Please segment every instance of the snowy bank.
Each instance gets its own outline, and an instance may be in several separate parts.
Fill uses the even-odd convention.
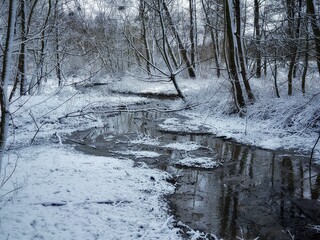
[[[166,204],[163,200],[164,195],[174,192],[173,187],[165,181],[167,174],[153,169],[133,167],[133,161],[111,158],[90,156],[78,153],[69,147],[61,147],[50,145],[25,148],[15,156],[10,156],[11,160],[18,156],[18,165],[11,184],[7,184],[1,191],[2,194],[14,188],[21,188],[12,196],[8,195],[2,198],[1,205],[1,218],[0,239],[64,239],[68,240],[85,239],[178,239],[177,230],[171,228],[171,218],[166,212]],[[12,161],[7,167],[11,169],[14,163]]]

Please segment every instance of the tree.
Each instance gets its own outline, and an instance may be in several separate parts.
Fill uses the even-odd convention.
[[[16,17],[16,13],[18,5],[18,0],[10,0],[8,8],[8,19],[6,29],[6,34],[4,50],[2,61],[1,77],[0,88],[0,107],[1,113],[0,111],[1,116],[0,131],[0,174],[2,169],[2,161],[5,149],[6,141],[8,133],[9,119],[10,112],[9,107],[9,98],[7,94],[8,88],[8,84],[10,80],[11,76],[10,72],[12,65],[12,58],[14,35],[14,28]]]
[[[141,36],[144,48],[145,56],[147,60],[146,63],[146,68],[149,75],[151,75],[151,65],[152,61],[150,51],[149,43],[148,39],[146,22],[148,17],[147,14],[147,6],[144,0],[140,0],[139,11],[139,18],[141,22]]]
[[[189,0],[189,7],[190,25],[190,31],[189,31],[191,47],[190,56],[191,60],[191,64],[194,70],[196,67],[195,61],[196,57],[196,20],[197,20],[195,16],[196,16],[195,11],[196,13],[196,5],[194,1],[195,0]]]
[[[210,11],[210,1],[206,0],[201,0],[202,6],[205,16],[205,20],[207,28],[209,29],[212,43],[212,49],[214,61],[215,62],[216,74],[218,78],[220,77],[221,73],[219,57],[219,46],[217,30],[218,26],[218,21],[216,20],[214,25],[213,23],[210,16],[211,15],[209,9]],[[219,15],[218,14],[214,17],[217,19],[219,19]],[[215,12],[219,12],[218,6]]]
[[[300,14],[302,6],[302,2],[303,1],[299,0],[299,3],[298,10],[296,10],[296,1],[294,0],[287,0],[287,16],[288,26],[287,33],[288,31],[289,48],[288,46],[289,52],[289,56],[290,60],[288,72],[288,96],[292,95],[292,88],[294,73],[294,71],[297,59],[300,29],[301,18],[301,14]],[[299,16],[297,18],[295,17],[297,12],[298,12]]]
[[[192,65],[192,63],[189,58],[188,53],[181,39],[180,35],[177,30],[175,25],[168,7],[166,1],[164,0],[160,0],[162,4],[162,8],[163,8],[166,14],[169,25],[177,41],[180,52],[181,55],[187,67],[189,77],[194,78],[196,77],[196,73],[194,68]]]
[[[315,10],[315,4],[314,0],[306,0],[306,6],[308,17],[310,21],[311,25],[315,38],[314,42],[315,40],[316,59],[317,64],[319,75],[320,73],[320,27],[318,21],[318,17]]]
[[[235,31],[235,27],[233,21],[233,10],[232,12],[233,6],[230,0],[224,1],[225,22],[226,46],[226,62],[230,80],[232,87],[235,105],[239,113],[244,114],[242,109],[246,106],[240,82],[239,70],[239,66],[237,52],[238,47],[237,46],[237,41],[235,35],[234,36]]]
[[[20,0],[20,13],[19,11],[20,19],[20,35],[21,41],[18,58],[18,67],[14,83],[13,88],[9,97],[10,102],[15,93],[17,87],[20,81],[20,95],[24,95],[25,94],[24,85],[26,81],[26,55],[27,57],[26,45],[27,40],[26,17],[25,0]]]
[[[44,64],[46,53],[48,40],[47,36],[47,32],[51,34],[53,27],[48,25],[49,21],[50,16],[51,18],[52,4],[52,0],[48,0],[47,10],[44,19],[43,25],[41,26],[40,49],[39,54],[36,54],[38,59],[37,60],[36,66],[35,73],[31,79],[30,81],[29,88],[29,92],[30,94],[34,93],[36,85],[38,89],[39,94],[42,90],[42,83],[44,75],[45,75],[44,70]],[[43,7],[44,13],[45,11],[45,4]]]
[[[261,54],[261,49],[260,51],[261,45],[260,46],[261,37],[260,18],[260,1],[258,0],[254,0],[254,25],[256,45],[256,72],[255,74],[257,78],[260,78],[261,76],[261,72],[262,68],[261,63],[262,63]]]
[[[240,66],[240,71],[245,88],[249,101],[253,102],[254,100],[254,96],[251,89],[249,81],[247,75],[247,66],[244,49],[243,38],[241,30],[242,28],[241,23],[241,19],[240,0],[234,0],[235,21],[236,29],[235,33],[236,37],[237,45],[235,49],[236,55],[237,55]]]

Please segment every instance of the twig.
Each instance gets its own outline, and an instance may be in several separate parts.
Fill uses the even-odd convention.
[[[59,141],[59,145],[62,146],[63,145],[61,136],[56,132],[55,131],[54,135],[57,136],[57,137]]]
[[[40,128],[39,126],[36,121],[36,120],[33,115],[30,109],[29,114],[33,120],[35,124],[35,125],[37,128],[36,132],[30,142],[31,145],[34,141],[42,126],[44,126],[45,123],[41,124]]]
[[[7,195],[22,188],[21,185],[20,187],[16,187],[18,188],[13,189],[10,191],[0,196],[0,200],[1,199]]]
[[[15,171],[17,167],[18,158],[15,163],[14,167],[10,174],[6,179],[4,175],[4,177],[1,183],[0,188],[1,189],[7,182],[12,176]]]

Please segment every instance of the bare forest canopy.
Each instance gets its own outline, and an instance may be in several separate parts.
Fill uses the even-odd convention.
[[[306,93],[306,82],[320,72],[320,42],[319,1],[313,0],[197,0],[93,0],[89,1],[79,0],[3,0],[0,4],[0,24],[1,50],[0,54],[1,88],[1,113],[9,112],[9,102],[19,96],[36,94],[42,92],[42,84],[48,77],[57,79],[57,86],[62,86],[69,77],[82,75],[90,79],[96,76],[105,74],[119,76],[131,71],[159,79],[166,79],[173,82],[179,96],[185,100],[184,94],[180,90],[176,80],[178,75],[195,79],[199,77],[212,78],[218,77],[225,78],[229,85],[237,111],[243,115],[245,106],[255,102],[255,94],[250,85],[252,79],[269,77],[274,81],[274,95],[279,98],[278,73],[280,67],[286,74],[286,95],[292,95],[296,92]]]

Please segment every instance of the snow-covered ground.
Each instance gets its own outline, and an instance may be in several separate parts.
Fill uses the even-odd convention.
[[[56,92],[52,82],[48,82],[42,95],[17,99],[11,107],[14,128],[8,140],[9,151],[5,157],[1,179],[9,178],[0,190],[0,239],[22,240],[27,239],[138,239],[179,239],[178,229],[174,228],[168,209],[163,197],[173,191],[173,186],[166,182],[167,174],[144,166],[133,167],[133,161],[113,158],[89,156],[77,152],[69,146],[61,145],[60,139],[66,134],[76,130],[102,125],[104,123],[93,113],[107,110],[116,112],[117,106],[127,106],[134,103],[150,101],[145,98],[111,94],[104,90],[86,89],[83,93],[70,86]],[[228,81],[222,79],[179,80],[180,85],[187,98],[187,103],[177,100],[170,103],[170,109],[181,109],[186,106],[194,106],[191,110],[178,111],[190,119],[183,121],[174,118],[168,119],[159,127],[169,130],[198,131],[206,130],[241,142],[271,149],[282,148],[309,154],[318,136],[320,111],[320,94],[319,83],[309,82],[305,97],[296,90],[293,97],[286,97],[284,86],[281,99],[274,97],[271,81],[252,79],[252,85],[257,99],[255,105],[248,105],[246,118],[240,118],[232,112],[232,102],[229,91]],[[172,83],[166,82],[158,82],[152,83],[129,77],[103,87],[124,92],[155,92],[175,93]],[[195,144],[190,143],[183,146],[171,145],[166,147],[183,149],[198,148]],[[150,152],[136,152],[136,156],[150,156]],[[315,150],[315,158],[319,160],[320,143]],[[147,139],[151,143],[157,145],[156,139]],[[189,158],[184,164],[190,164]],[[29,144],[33,138],[33,145]]]

